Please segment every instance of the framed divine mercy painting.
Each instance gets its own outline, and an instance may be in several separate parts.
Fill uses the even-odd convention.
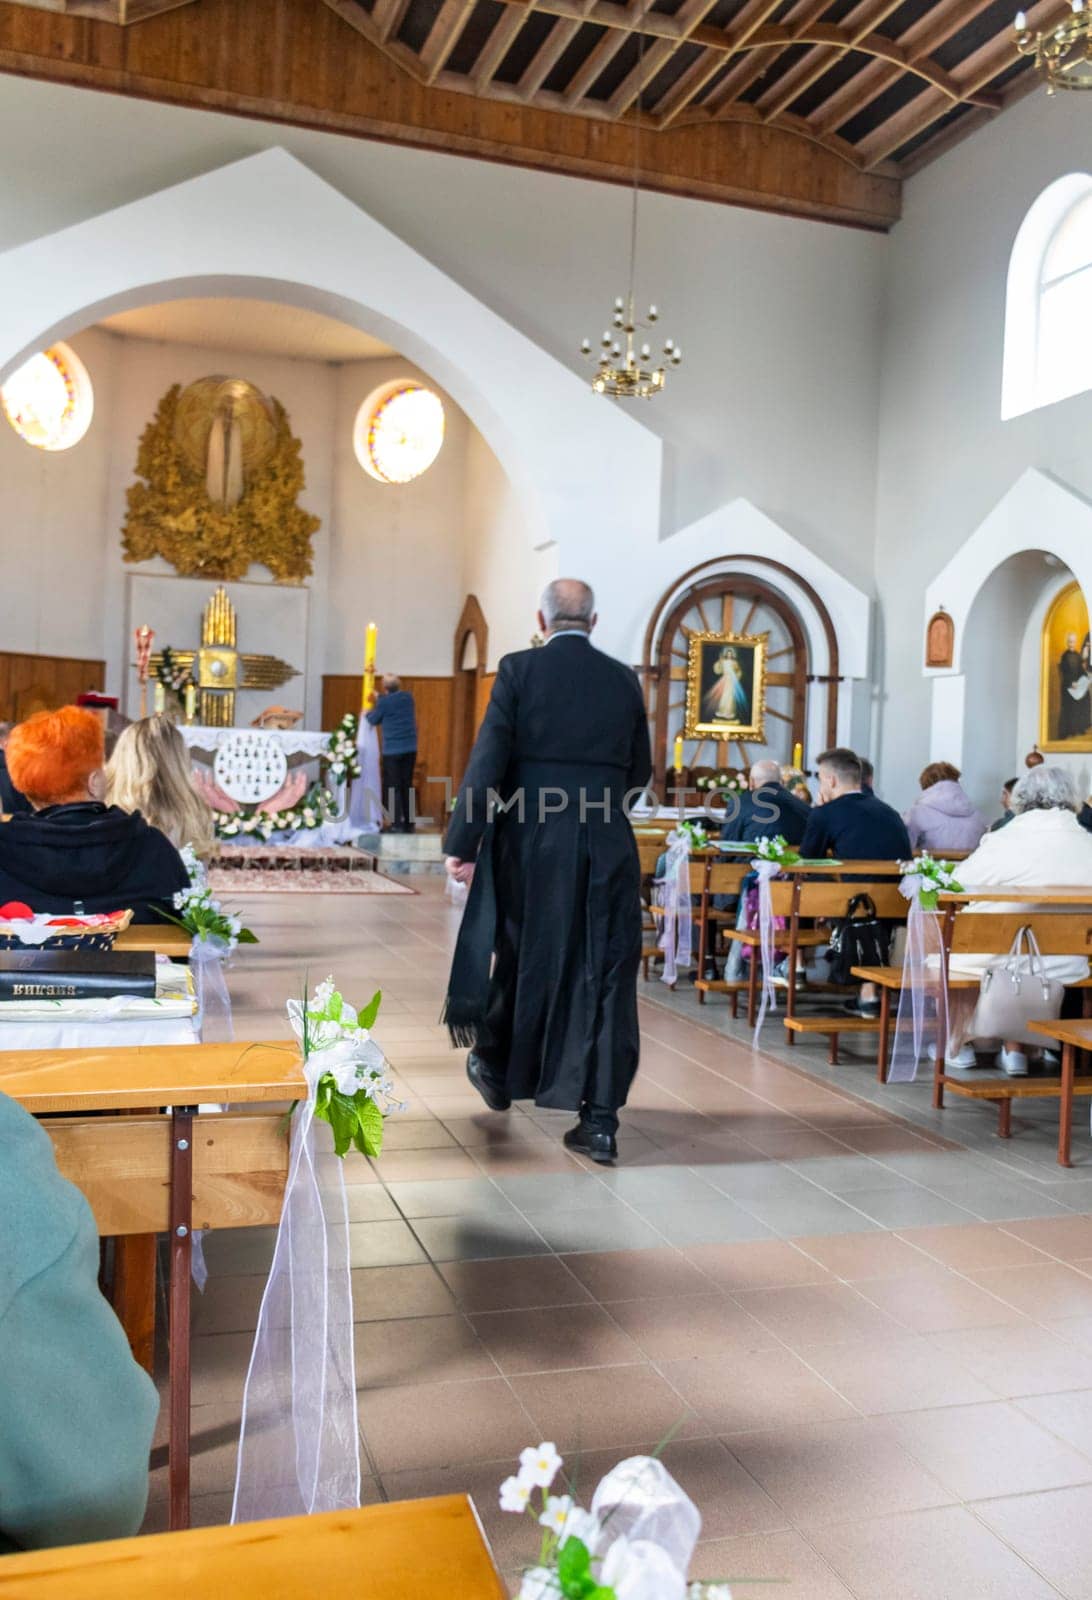
[[[1059,591],[1046,613],[1042,630],[1039,746],[1043,751],[1092,752],[1092,658],[1088,607],[1079,585],[1075,581]]]
[[[689,634],[684,737],[764,742],[768,633],[751,635],[730,633],[696,632]]]

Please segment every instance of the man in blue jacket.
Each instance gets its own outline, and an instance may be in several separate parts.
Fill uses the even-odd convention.
[[[387,674],[382,679],[382,692],[374,708],[366,713],[367,721],[374,726],[382,726],[382,764],[383,786],[390,818],[390,832],[411,834],[414,830],[410,798],[417,755],[418,742],[414,696],[403,688],[397,675]]]
[[[790,845],[800,845],[810,816],[810,808],[782,784],[780,766],[776,760],[764,759],[755,762],[749,773],[749,791],[738,798],[738,809],[733,810],[730,803],[720,836],[727,841],[752,843],[762,838],[782,835]]]

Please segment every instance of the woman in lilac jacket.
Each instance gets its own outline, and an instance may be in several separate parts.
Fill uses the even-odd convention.
[[[959,783],[960,771],[950,763],[936,762],[927,766],[920,775],[921,793],[905,818],[913,848],[926,850],[935,855],[954,850],[970,851],[975,849],[987,828],[986,818],[977,810]]]

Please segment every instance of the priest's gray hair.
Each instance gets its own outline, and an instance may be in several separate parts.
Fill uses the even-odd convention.
[[[781,782],[781,771],[780,764],[772,758],[764,758],[755,762],[750,770],[749,779],[751,788],[756,788],[770,784],[777,784]]]
[[[1080,796],[1074,779],[1068,771],[1058,766],[1040,765],[1030,770],[1020,779],[1012,793],[1011,808],[1016,815],[1035,810],[1067,809],[1075,813],[1081,810]]]
[[[570,578],[558,578],[549,583],[541,596],[540,609],[548,630],[559,628],[579,628],[590,632],[595,613],[595,598],[592,588],[581,580]]]

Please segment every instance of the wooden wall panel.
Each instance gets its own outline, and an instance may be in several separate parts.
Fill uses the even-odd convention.
[[[0,652],[0,721],[19,721],[39,710],[56,708],[73,703],[78,695],[90,690],[102,691],[105,683],[105,663],[101,661],[7,652]]]
[[[478,687],[476,711],[476,727],[480,725],[486,711],[496,677],[496,672],[491,673],[484,673],[478,681]]]

